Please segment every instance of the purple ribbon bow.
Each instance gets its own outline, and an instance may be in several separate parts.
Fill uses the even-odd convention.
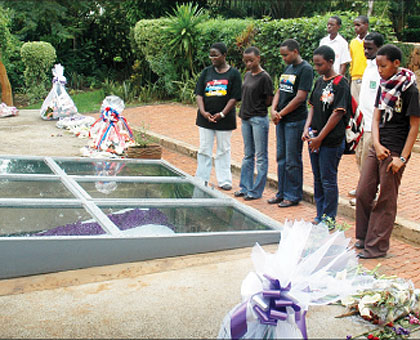
[[[252,307],[256,314],[261,324],[273,326],[277,326],[278,320],[286,320],[288,315],[286,307],[290,307],[294,309],[295,321],[305,340],[307,339],[306,321],[305,317],[306,313],[298,303],[287,294],[291,288],[291,284],[284,288],[280,284],[279,280],[273,278],[268,275],[264,274],[264,277],[270,282],[270,288],[255,295],[251,298]],[[248,300],[243,303],[236,309],[231,318],[231,339],[240,339],[247,331],[246,315]]]
[[[53,81],[51,82],[55,83],[59,83],[63,85],[66,85],[67,81],[66,83],[66,79],[65,81],[59,80],[59,78],[57,77],[53,77]]]

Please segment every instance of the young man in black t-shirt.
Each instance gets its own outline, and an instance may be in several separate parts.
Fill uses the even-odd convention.
[[[416,85],[415,74],[411,71],[400,67],[402,52],[395,45],[384,45],[377,53],[376,60],[381,78],[372,121],[372,137],[373,145],[370,149],[364,164],[357,189],[356,210],[356,248],[363,249],[358,256],[363,259],[375,258],[385,256],[389,248],[389,242],[396,216],[398,191],[404,169],[409,158],[418,133],[420,122],[420,115],[419,92]],[[375,197],[380,183],[380,192],[376,204],[373,202]]]
[[[305,122],[308,114],[306,102],[308,94],[311,89],[313,80],[313,70],[310,64],[301,58],[299,51],[299,45],[297,41],[293,39],[288,39],[281,44],[280,51],[284,61],[288,65],[280,78],[279,88],[276,93],[273,100],[271,112],[272,119],[276,127],[278,190],[275,197],[268,200],[268,204],[276,204],[284,208],[298,204],[303,199],[303,170],[302,153],[303,143],[301,139]]]

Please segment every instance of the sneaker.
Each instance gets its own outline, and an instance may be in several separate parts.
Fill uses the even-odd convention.
[[[228,184],[223,184],[223,185],[219,187],[222,189],[228,191],[232,189],[232,185]]]
[[[283,200],[283,198],[277,197],[275,195],[275,197],[268,199],[267,202],[269,204],[278,204],[282,202]]]
[[[243,192],[241,191],[238,191],[234,192],[234,197],[243,197],[247,195]]]
[[[356,189],[349,191],[348,194],[349,196],[354,197],[356,196]]]
[[[356,198],[351,198],[353,199],[349,199],[351,200],[349,202],[351,206],[356,206]]]

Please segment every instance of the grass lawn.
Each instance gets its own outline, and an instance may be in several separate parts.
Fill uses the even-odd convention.
[[[102,89],[91,91],[81,93],[77,93],[71,96],[77,108],[79,113],[99,112],[102,102],[105,97]],[[42,105],[43,101],[23,108],[21,109],[40,109]]]

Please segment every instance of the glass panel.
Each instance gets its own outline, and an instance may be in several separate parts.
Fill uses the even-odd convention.
[[[120,161],[93,161],[89,162],[83,161],[56,161],[68,175],[83,175],[106,176],[180,176],[162,164],[153,164],[135,163]]]
[[[0,198],[74,198],[70,191],[58,180],[26,180],[4,179],[0,179]]]
[[[0,174],[53,174],[52,170],[48,166],[43,160],[30,160],[16,159],[0,158]]]
[[[111,208],[103,208],[104,213],[115,223],[120,230],[124,230],[129,235],[137,236],[182,233],[213,232],[239,231],[252,230],[271,230],[271,228],[263,224],[244,214],[233,207],[221,207],[170,207],[148,208],[123,208],[119,207]]]
[[[192,183],[144,183],[132,182],[99,181],[95,182],[79,182],[80,186],[94,198],[124,198],[128,199],[133,198],[211,198],[211,196],[205,192],[197,188]]]
[[[54,207],[48,208],[4,207],[0,207],[0,216],[2,216],[0,223],[0,237],[11,236],[47,236],[70,235],[96,235],[105,234],[105,232],[86,210],[82,208]]]

